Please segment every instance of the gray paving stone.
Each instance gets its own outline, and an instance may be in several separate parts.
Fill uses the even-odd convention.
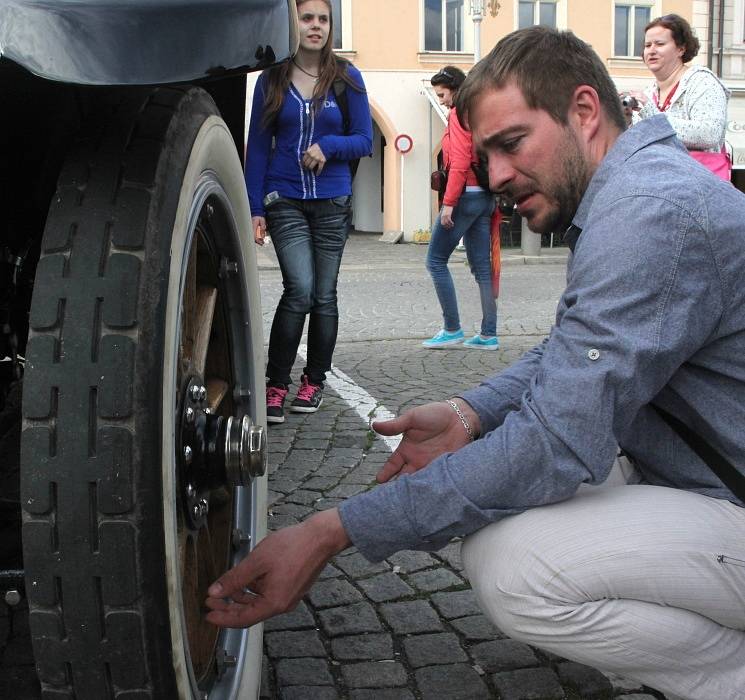
[[[293,446],[293,450],[325,450],[330,442],[330,438],[323,439],[323,438],[318,439],[304,438],[296,440]]]
[[[427,601],[423,600],[416,600],[404,602],[388,603],[380,605],[380,613],[396,634],[409,634],[429,632],[438,632],[442,630],[442,623],[439,617]]]
[[[313,491],[298,489],[286,495],[286,502],[304,505],[311,506],[318,500],[320,495],[317,491]]]
[[[332,637],[382,631],[382,627],[373,607],[367,601],[355,604],[320,611],[318,615],[324,631]]]
[[[268,658],[265,653],[262,657],[262,671],[260,689],[260,698],[269,698],[276,697],[273,686],[274,674]]]
[[[486,685],[477,672],[467,664],[455,664],[451,665],[423,667],[415,672],[415,679],[423,700],[478,700],[490,698],[490,694]]]
[[[457,571],[463,571],[463,566],[460,553],[461,547],[461,541],[452,542],[442,549],[437,551],[436,555],[446,561],[451,567]]]
[[[376,603],[390,601],[413,595],[416,592],[396,574],[391,572],[388,572],[365,579],[360,579],[357,583],[363,590],[366,596]]]
[[[339,661],[358,660],[381,660],[386,659],[390,660],[394,658],[392,638],[390,634],[382,633],[378,634],[369,634],[335,638],[331,642],[331,649],[333,657]]]
[[[342,484],[335,487],[327,493],[328,496],[334,498],[348,498],[366,490],[366,486],[359,484]]]
[[[265,647],[269,656],[274,659],[279,658],[318,657],[322,658],[326,656],[326,651],[317,630],[304,630],[302,631],[292,631],[270,632],[265,635]]]
[[[268,518],[267,524],[268,530],[276,530],[298,524],[300,522],[297,518],[287,515],[277,514]]]
[[[305,602],[301,601],[294,610],[272,618],[264,622],[264,630],[265,632],[314,628],[316,623]]]
[[[381,661],[374,661],[355,664],[349,664],[342,667],[342,676],[346,685],[351,688],[381,688],[403,686],[407,683],[407,676],[405,668],[399,662]]]
[[[620,700],[658,700],[654,696],[644,693],[634,693],[632,694],[621,695],[617,696]]]
[[[428,570],[418,572],[411,574],[407,577],[408,582],[420,591],[429,592],[439,591],[455,587],[464,584],[463,580],[447,569],[443,568]]]
[[[282,689],[281,694],[281,700],[337,700],[340,696],[336,689],[326,686],[290,686]]]
[[[313,607],[317,609],[336,607],[351,604],[362,600],[362,594],[344,579],[334,579],[316,582],[312,587],[307,595],[307,598]]]
[[[566,662],[558,665],[556,671],[561,683],[574,689],[584,698],[591,698],[602,697],[610,695],[613,689],[611,683],[600,671],[588,666],[572,662]]]
[[[303,488],[307,490],[313,490],[324,491],[333,487],[338,483],[339,479],[334,477],[313,476],[313,477],[304,482],[303,483]]]
[[[368,561],[358,552],[354,553],[335,557],[333,561],[335,565],[343,571],[349,576],[355,579],[390,570],[389,566],[383,562],[372,563]]]
[[[333,508],[337,507],[346,499],[336,498],[320,498],[314,505],[314,509],[319,512]]]
[[[403,551],[395,554],[386,560],[394,567],[398,567],[401,573],[409,573],[434,566],[438,561],[428,553],[416,551]]]
[[[483,642],[472,647],[470,651],[474,660],[482,669],[488,673],[519,669],[539,665],[539,660],[529,646],[514,640],[507,639]]]
[[[310,507],[289,502],[285,502],[283,503],[279,503],[272,508],[275,517],[279,515],[291,516],[299,520],[303,519],[315,511]]]
[[[340,570],[331,564],[327,564],[324,568],[319,575],[319,580],[323,580],[331,578],[335,578],[340,577],[344,575]]]
[[[333,685],[333,679],[328,669],[328,664],[324,659],[310,658],[296,658],[292,659],[280,659],[276,665],[277,681],[280,686],[326,686]]]
[[[378,689],[368,689],[352,690],[350,694],[350,700],[414,700],[414,695],[408,690],[401,688],[390,688],[386,689],[380,688]]]
[[[505,638],[502,632],[482,614],[467,617],[451,620],[450,624],[464,637],[466,641],[482,641],[501,638]]]
[[[475,595],[471,589],[460,591],[436,593],[431,596],[432,602],[441,614],[448,619],[452,619],[480,613],[481,611],[476,601]]]
[[[468,657],[462,648],[456,635],[451,633],[440,633],[438,634],[428,634],[414,635],[403,639],[403,645],[407,658],[412,667],[416,668],[424,666],[450,664],[468,661]]]
[[[501,673],[493,675],[490,679],[499,693],[500,700],[563,700],[565,694],[555,674],[548,668],[535,668]]]

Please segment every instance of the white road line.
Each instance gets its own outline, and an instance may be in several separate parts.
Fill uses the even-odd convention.
[[[367,392],[353,381],[349,376],[336,367],[332,365],[331,370],[327,373],[326,384],[336,392],[361,418],[368,425],[373,420],[386,420],[396,417],[393,413],[377,401]],[[376,439],[383,440],[392,452],[397,448],[401,440],[401,436],[393,436],[389,437],[376,434]],[[307,354],[307,345],[301,344],[297,352],[306,360]]]

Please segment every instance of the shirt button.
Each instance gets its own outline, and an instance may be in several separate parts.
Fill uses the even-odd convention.
[[[593,361],[598,360],[600,356],[600,352],[596,349],[593,348],[588,351],[588,358]]]

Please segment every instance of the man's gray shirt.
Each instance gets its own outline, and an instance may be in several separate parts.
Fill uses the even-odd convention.
[[[646,483],[689,490],[739,503],[706,464],[702,462],[650,407],[651,401],[683,421],[742,470],[745,466],[745,195],[708,172],[688,155],[663,114],[641,122],[620,136],[597,169],[573,219],[573,231],[581,231],[568,266],[567,282],[550,336],[511,367],[461,395],[480,415],[482,437],[458,451],[439,457],[422,470],[349,499],[340,506],[341,521],[354,544],[367,559],[380,560],[401,549],[438,549],[455,536],[466,535],[506,516],[572,497],[580,484],[604,482],[620,447],[632,458]]]

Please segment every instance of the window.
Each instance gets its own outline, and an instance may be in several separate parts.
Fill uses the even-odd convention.
[[[464,51],[464,40],[465,0],[424,0],[424,51],[435,51],[460,52]]]
[[[342,0],[331,0],[333,23],[333,43],[332,45],[334,49],[341,49],[343,45],[342,38],[343,19],[342,8]]]
[[[644,38],[644,29],[651,19],[651,9],[650,5],[636,4],[616,3],[614,10],[614,56],[632,56],[639,57],[643,56]]]
[[[518,28],[523,28],[538,25],[542,25],[554,28],[557,28],[557,5],[556,0],[541,1],[531,0],[520,0],[518,6]]]

